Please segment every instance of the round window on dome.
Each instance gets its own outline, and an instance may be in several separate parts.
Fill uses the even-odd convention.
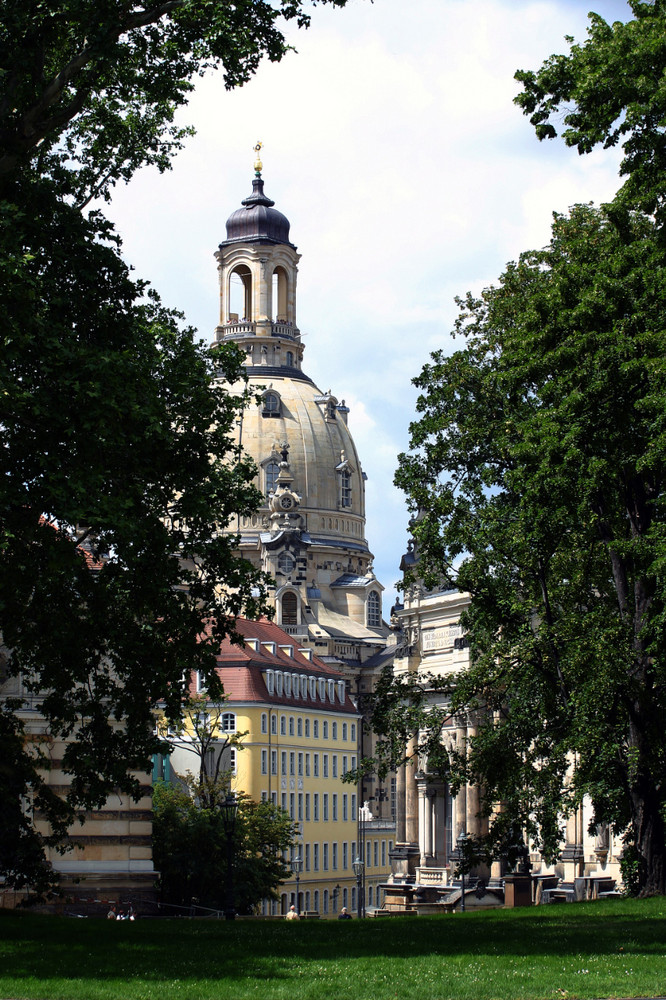
[[[295,565],[295,560],[289,553],[283,552],[278,559],[278,568],[282,573],[289,574],[293,572]]]

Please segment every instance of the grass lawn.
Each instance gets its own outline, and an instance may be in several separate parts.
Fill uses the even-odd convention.
[[[0,913],[0,998],[18,1000],[328,1000],[560,1000],[666,996],[666,897],[642,901],[625,900],[416,918],[313,922],[142,920],[132,923]]]

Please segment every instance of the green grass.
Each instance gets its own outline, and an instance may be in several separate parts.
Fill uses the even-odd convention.
[[[0,914],[0,997],[16,1000],[299,1000],[555,1000],[579,998],[656,997],[666,994],[666,898],[641,901],[625,900],[430,917],[340,922],[312,922],[141,920],[132,923],[45,917],[26,914]]]

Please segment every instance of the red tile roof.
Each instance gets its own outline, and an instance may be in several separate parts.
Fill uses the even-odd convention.
[[[218,657],[218,672],[230,702],[262,702],[277,705],[333,711],[358,714],[347,692],[343,703],[338,700],[336,682],[336,694],[334,703],[308,697],[304,698],[278,694],[276,690],[270,695],[262,673],[268,669],[287,671],[293,674],[311,676],[339,681],[343,679],[341,674],[331,668],[314,654],[311,659],[299,651],[298,641],[274,623],[265,618],[254,621],[239,617],[235,624],[236,629],[248,643],[256,639],[257,649],[253,649],[251,643],[239,647],[226,638],[222,643]],[[293,656],[279,646],[292,646]],[[274,644],[275,652],[266,646],[267,642]]]

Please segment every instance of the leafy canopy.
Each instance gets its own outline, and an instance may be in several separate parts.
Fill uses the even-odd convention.
[[[396,482],[408,495],[425,587],[448,583],[472,595],[463,623],[471,639],[472,664],[463,674],[430,683],[419,677],[388,684],[375,716],[388,756],[398,748],[392,734],[423,729],[422,753],[457,787],[466,780],[482,784],[487,816],[499,800],[506,810],[491,817],[490,850],[507,849],[518,823],[551,858],[561,843],[560,817],[587,793],[592,796],[596,822],[611,822],[618,831],[629,824],[641,861],[641,887],[664,892],[664,848],[666,687],[665,631],[666,335],[663,321],[666,293],[664,251],[655,225],[647,216],[576,206],[568,216],[556,216],[550,245],[509,265],[497,286],[461,301],[455,333],[466,344],[449,358],[438,352],[414,383],[423,391],[416,406],[421,416],[411,427],[411,453],[401,456]],[[440,730],[452,713],[477,710],[478,730],[465,751],[444,752]],[[442,710],[431,712],[431,688],[440,689]]]
[[[189,670],[200,670],[213,697],[220,694],[214,655],[240,611],[252,616],[264,610],[261,575],[234,553],[234,537],[223,533],[233,518],[256,510],[255,470],[236,445],[236,422],[248,396],[231,396],[223,386],[242,380],[243,365],[234,347],[204,350],[178,314],[167,312],[145,282],[135,280],[120,255],[120,240],[96,205],[144,164],[164,170],[190,130],[174,126],[175,111],[185,103],[197,76],[221,66],[227,88],[246,83],[263,57],[278,61],[288,49],[281,28],[290,18],[307,27],[309,5],[299,0],[166,0],[152,4],[106,0],[0,0],[0,313],[3,318],[0,357],[0,631],[4,645],[0,731],[0,798],[14,803],[0,832],[0,869],[13,884],[43,884],[50,876],[44,847],[66,845],[65,832],[77,811],[100,805],[115,787],[139,795],[137,772],[145,771],[156,747],[153,712],[158,701],[174,719],[186,698]],[[65,740],[61,764],[72,785],[63,801],[45,783],[43,768]],[[33,824],[33,808],[50,826],[50,834]],[[320,0],[342,7],[346,0]]]
[[[156,869],[160,872],[159,887],[162,901],[177,905],[189,906],[194,896],[202,906],[224,909],[226,903],[227,873],[227,836],[219,806],[204,806],[181,788],[160,782],[154,788],[153,850]],[[285,858],[295,842],[297,827],[283,810],[267,801],[256,802],[241,794],[232,845],[232,880],[234,909],[241,914],[251,913],[262,899],[276,899],[279,884],[291,877],[291,870]],[[219,803],[224,797],[225,785],[217,798]]]
[[[581,46],[568,37],[570,48],[568,55],[553,55],[536,71],[519,70],[515,77],[525,88],[515,101],[530,118],[539,139],[555,138],[559,131],[567,145],[576,147],[581,154],[588,153],[598,146],[609,148],[621,144],[624,155],[620,172],[626,179],[620,199],[650,214],[656,212],[662,228],[666,216],[666,5],[663,0],[628,0],[634,17],[625,23],[618,21],[610,25],[597,14],[591,12],[587,41]]]

